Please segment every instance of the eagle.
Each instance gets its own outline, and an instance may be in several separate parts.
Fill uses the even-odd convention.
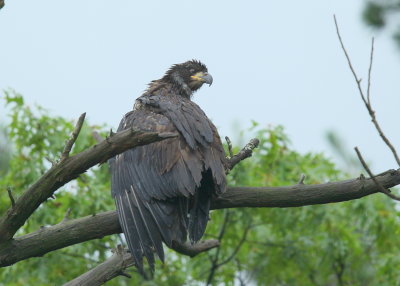
[[[211,86],[213,79],[205,64],[195,59],[179,64],[173,65],[162,78],[151,82],[143,95],[136,99],[133,110],[129,112],[122,118],[118,131],[131,128],[155,132],[174,132],[178,136],[131,149],[114,157],[110,161],[112,195],[115,201],[119,220],[130,252],[140,273],[144,274],[143,257],[148,261],[151,271],[154,271],[155,253],[164,262],[163,242],[170,248],[176,243],[184,243],[188,237],[192,244],[200,240],[204,233],[209,219],[209,212],[212,198],[221,194],[226,190],[226,156],[216,128],[197,104],[192,101],[192,95],[205,83]]]

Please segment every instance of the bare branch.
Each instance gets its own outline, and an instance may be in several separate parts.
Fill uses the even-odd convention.
[[[119,223],[116,211],[106,212],[77,219],[73,219],[48,227],[43,227],[35,232],[12,239],[0,244],[0,267],[8,266],[25,259],[32,257],[39,257],[49,252],[86,241],[94,239],[99,239],[105,236],[122,232]]]
[[[212,209],[247,207],[295,207],[308,205],[321,204],[346,201],[360,198],[380,191],[376,186],[372,179],[362,179],[359,178],[350,180],[321,184],[310,185],[298,184],[292,186],[274,187],[230,187],[227,192],[223,194],[212,202]],[[385,187],[389,188],[394,186],[400,184],[400,170],[389,170],[374,177]]]
[[[229,158],[232,158],[233,157],[233,153],[232,144],[230,139],[227,135],[225,138],[225,139],[227,143],[228,146]]]
[[[361,85],[361,79],[359,79],[353,67],[349,56],[345,47],[344,46],[340,33],[338,25],[335,14],[334,17],[334,19],[337,35],[339,39],[342,49],[345,55],[350,69],[352,73],[357,84],[358,89],[363,101],[367,106],[367,103],[365,99]]]
[[[7,189],[8,195],[10,199],[12,208],[14,208],[15,204],[15,200],[12,194],[11,186],[10,188],[8,185]]]
[[[52,166],[56,164],[57,162],[51,159],[50,157],[46,156],[45,159],[50,163],[51,163]]]
[[[80,132],[85,119],[86,113],[83,113],[79,118],[73,131],[68,141],[67,141],[63,151],[61,157],[60,161],[64,161],[65,159],[69,157],[69,153],[70,153],[72,148],[74,144],[77,139]]]
[[[374,182],[382,193],[386,194],[386,195],[395,200],[400,201],[400,197],[398,197],[391,193],[390,192],[389,190],[385,188],[378,182],[366,163],[357,147],[354,148],[361,163],[366,171],[370,177]]]
[[[124,276],[130,278],[132,277],[127,273],[123,271],[134,264],[131,254],[127,250],[123,249],[121,245],[118,245],[117,249],[114,250],[114,254],[104,262],[87,272],[64,285],[64,286],[83,285],[101,285],[110,280],[118,276]],[[207,251],[220,245],[218,240],[207,240],[191,245],[190,243],[178,244],[174,243],[173,249],[182,254],[193,257],[202,252]]]
[[[258,147],[259,143],[259,140],[256,138],[254,138],[249,141],[249,142],[240,152],[228,159],[227,164],[227,169],[228,171],[233,169],[237,163],[238,164],[241,161],[252,156],[252,153],[254,149]]]
[[[108,281],[118,276],[125,276],[129,277],[131,276],[123,271],[129,267],[134,265],[133,259],[130,253],[124,249],[120,245],[114,250],[114,254],[108,259],[94,268],[64,285],[65,286],[93,286],[102,285]]]
[[[71,208],[68,208],[66,212],[62,221],[63,222],[65,222],[69,220],[69,217],[71,213]]]
[[[343,51],[346,57],[348,64],[357,84],[358,89],[361,97],[367,109],[373,123],[378,133],[381,138],[391,151],[399,167],[400,165],[400,159],[395,148],[392,143],[391,143],[383,132],[376,118],[375,113],[372,107],[370,100],[370,92],[371,74],[373,58],[374,46],[374,39],[372,39],[371,53],[370,58],[370,62],[368,74],[368,80],[367,99],[365,96],[363,90],[361,86],[361,79],[359,79],[353,67],[349,56],[344,45],[342,40],[336,18],[334,15],[334,20],[338,37]]]
[[[164,133],[160,134],[153,132],[147,132],[131,129],[127,129],[116,134],[112,137],[83,151],[80,153],[66,159],[53,166],[26,191],[19,197],[15,203],[14,207],[8,209],[6,213],[0,219],[0,243],[11,239],[15,233],[44,201],[51,197],[56,190],[65,184],[74,179],[91,167],[97,164],[102,163],[120,153],[137,146],[143,145],[173,137],[178,135],[171,133]]]
[[[381,191],[373,180],[362,177],[350,180],[316,185],[297,185],[282,187],[231,187],[219,197],[213,200],[211,208],[218,209],[244,207],[294,207],[318,204],[322,204],[352,200],[373,194]],[[121,232],[117,215],[115,211],[110,211],[95,215],[67,221],[50,227],[46,227],[35,232],[15,238],[0,244],[0,267],[8,266],[31,257],[42,256],[47,253],[61,248],[94,239]],[[390,170],[373,177],[386,189],[400,184],[400,170]]]
[[[301,174],[298,184],[304,184],[305,176],[306,178],[305,174]]]
[[[367,96],[367,104],[371,106],[370,98],[370,94],[371,78],[371,74],[373,61],[374,47],[374,38],[372,38],[371,45],[370,62],[368,73],[368,79]]]
[[[218,267],[218,263],[220,251],[220,248],[218,248],[214,256],[211,260],[211,265],[209,273],[207,280],[206,285],[210,285],[211,284],[214,277],[216,271]],[[226,228],[229,221],[229,217],[230,215],[229,210],[226,210],[225,213],[224,220],[219,233],[218,237],[218,241],[221,241],[225,233]]]

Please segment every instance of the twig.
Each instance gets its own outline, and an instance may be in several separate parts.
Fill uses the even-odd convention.
[[[234,276],[239,280],[240,286],[245,286],[247,285],[246,281],[242,278],[242,275],[244,271],[243,272],[242,267],[240,261],[241,260],[235,259],[235,261],[238,271],[237,270],[237,275]]]
[[[232,144],[230,139],[227,135],[225,138],[226,141],[228,146],[229,158],[232,158],[233,156]]]
[[[335,14],[334,16],[334,20],[337,34],[343,51],[345,55],[350,69],[354,77],[356,82],[361,96],[364,102],[366,102],[364,97],[361,85],[361,79],[359,79],[353,67],[349,56],[345,47],[344,46],[340,33],[338,25]]]
[[[220,251],[220,248],[217,248],[217,250],[214,256],[211,260],[211,265],[209,273],[207,280],[206,285],[210,285],[211,284],[216,271],[218,267],[218,263]],[[230,214],[229,210],[226,210],[225,212],[224,221],[221,227],[218,237],[218,241],[221,241],[225,233],[226,228],[229,221]]]
[[[119,274],[121,276],[122,276],[126,277],[130,279],[133,277],[131,275],[126,272],[122,271],[120,271]]]
[[[306,178],[305,174],[301,174],[301,176],[298,182],[299,186],[300,185],[304,184],[305,176]]]
[[[344,45],[341,37],[338,25],[335,15],[334,16],[334,20],[337,34],[343,51],[346,57],[348,64],[357,84],[358,89],[361,97],[367,109],[373,123],[377,131],[381,138],[391,151],[398,165],[400,166],[400,159],[395,148],[388,139],[383,132],[375,116],[375,112],[372,107],[370,100],[370,94],[371,74],[373,58],[374,48],[374,39],[372,39],[371,49],[370,62],[368,74],[368,78],[367,99],[365,96],[363,90],[361,86],[361,79],[359,79],[352,65],[350,58]]]
[[[12,194],[11,186],[10,188],[8,185],[7,189],[8,195],[10,199],[12,207],[13,209],[15,205],[15,200]]]
[[[256,138],[254,138],[250,140],[248,144],[246,144],[244,148],[238,153],[227,160],[227,173],[230,169],[231,171],[237,163],[238,164],[241,161],[252,156],[252,153],[254,149],[258,147],[259,144],[259,140]]]
[[[354,148],[361,163],[368,174],[373,181],[377,186],[381,192],[385,194],[391,198],[395,200],[400,201],[400,197],[398,197],[390,192],[390,191],[386,189],[377,181],[375,177],[372,173],[368,166],[364,160],[360,152],[356,146],[355,148]]]
[[[71,213],[71,208],[68,208],[66,212],[62,221],[62,223],[63,223],[69,220],[69,217]]]
[[[85,119],[86,113],[83,113],[79,118],[69,140],[67,141],[61,156],[61,160],[59,161],[64,161],[65,159],[69,157],[69,153],[70,153],[73,146],[80,132]]]
[[[88,285],[93,286],[102,285],[108,281],[116,277],[121,275],[129,278],[132,277],[123,270],[135,264],[131,255],[127,250],[123,249],[121,245],[118,245],[116,249],[114,250],[114,254],[108,259],[94,268],[71,281],[63,285],[66,286],[83,286]]]
[[[370,94],[371,78],[371,74],[373,61],[374,47],[374,38],[372,38],[371,47],[370,59],[370,63],[368,73],[368,79],[367,96],[367,101],[369,106],[371,106],[370,98]]]
[[[229,262],[234,258],[246,240],[249,230],[252,228],[251,223],[250,221],[243,233],[242,237],[238,244],[236,246],[234,250],[231,254],[231,255],[221,262],[217,264],[217,267],[220,267]]]
[[[49,157],[47,156],[45,156],[45,158],[50,164],[51,162],[52,167],[53,166],[57,163]]]

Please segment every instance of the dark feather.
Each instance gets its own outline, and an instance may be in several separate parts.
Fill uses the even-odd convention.
[[[178,132],[180,136],[129,150],[109,160],[112,176],[112,194],[115,200],[120,223],[130,250],[140,273],[144,273],[143,256],[148,261],[150,268],[154,270],[154,252],[163,262],[164,258],[162,242],[171,247],[174,241],[182,243],[186,240],[188,234],[192,242],[198,241],[204,233],[209,217],[210,202],[213,194],[217,195],[225,191],[225,154],[217,130],[198,105],[191,101],[188,86],[185,82],[186,70],[206,71],[206,67],[197,62],[190,62],[182,67],[178,65],[161,80],[153,81],[145,94],[137,99],[134,110],[126,114],[120,124],[118,131],[130,128],[159,132]],[[181,81],[176,79],[182,74]]]

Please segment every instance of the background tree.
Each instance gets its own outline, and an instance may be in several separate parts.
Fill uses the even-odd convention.
[[[6,127],[2,125],[0,125],[0,175],[3,175],[8,169],[10,155],[10,151],[11,152],[9,143],[6,132]]]
[[[396,0],[378,1],[380,0],[370,0],[366,2],[363,12],[363,19],[365,23],[371,27],[375,28],[379,30],[386,30],[392,34],[394,40],[400,49],[400,21],[398,21],[400,9],[400,1]]]
[[[131,280],[121,276],[110,281],[108,285],[131,285],[139,282],[145,285],[196,285],[225,283],[232,286],[234,282],[246,285],[252,282],[258,285],[354,285],[395,285],[400,279],[397,270],[399,266],[398,215],[394,202],[384,196],[379,195],[345,203],[284,209],[276,208],[249,208],[229,209],[213,212],[205,237],[219,239],[222,246],[191,259],[169,250],[165,265],[158,264],[154,277],[146,281],[130,267]],[[11,91],[5,93],[4,99],[8,106],[10,123],[7,129],[13,150],[8,171],[0,180],[1,189],[11,186],[15,197],[35,181],[58,158],[67,134],[73,130],[72,121],[51,115],[44,108],[26,106],[21,95]],[[261,140],[259,148],[250,160],[242,161],[229,175],[230,186],[278,186],[296,184],[300,174],[305,174],[307,183],[318,183],[347,178],[348,174],[338,171],[330,160],[319,154],[300,154],[292,149],[288,138],[281,126],[264,129],[254,123],[252,129],[245,132],[254,134]],[[40,258],[31,258],[0,270],[0,285],[33,285],[62,284],[90,269],[111,255],[111,249],[122,242],[121,236],[114,235],[76,245],[47,254]],[[43,226],[55,224],[65,220],[114,209],[110,193],[108,166],[101,165],[92,169],[58,191],[54,199],[48,201],[40,207],[20,230],[17,235],[33,232]],[[105,136],[108,129],[104,126],[91,126],[84,124],[72,152],[76,153],[95,143],[93,130]],[[4,213],[10,202],[7,192],[3,191],[0,195],[0,212]]]
[[[110,285],[124,285],[139,283],[146,285],[189,285],[216,284],[300,285],[394,285],[400,284],[398,270],[399,265],[397,233],[399,229],[398,214],[395,203],[381,194],[349,202],[296,208],[239,208],[214,211],[205,238],[217,238],[222,245],[192,259],[169,250],[165,265],[158,264],[155,275],[144,280],[131,268],[120,274],[133,277],[131,281],[122,276],[110,281]],[[7,145],[12,147],[0,178],[0,220],[7,216],[18,198],[26,194],[25,190],[50,170],[54,170],[69,154],[64,147],[67,134],[75,130],[71,120],[51,115],[44,108],[27,106],[21,95],[8,90],[3,98],[8,108],[10,123],[6,128]],[[293,150],[283,128],[279,126],[265,129],[255,124],[249,132],[261,139],[260,147],[251,160],[244,161],[229,173],[230,186],[273,186],[294,185],[299,197],[304,196],[304,184],[324,183],[350,177],[345,171],[340,171],[322,154],[300,154]],[[109,191],[109,177],[107,165],[100,165],[78,175],[77,179],[59,189],[54,197],[43,203],[10,240],[0,236],[0,262],[3,267],[15,253],[4,251],[33,234],[45,233],[56,224],[62,227],[78,217],[91,216],[114,208]],[[0,285],[43,285],[64,283],[92,268],[109,257],[113,248],[124,240],[119,235],[114,235],[73,245],[57,251],[51,251],[43,257],[15,260],[16,264],[0,270]],[[83,125],[71,154],[77,154],[95,144],[99,136],[103,138],[108,134],[106,126],[92,126],[82,121]],[[363,184],[369,180],[361,176],[357,180],[360,184],[359,193],[363,196],[380,191],[362,192],[369,187]],[[384,176],[399,176],[399,171],[391,171]],[[49,241],[44,240],[43,245],[39,245],[39,251],[46,248]],[[354,75],[359,87],[361,81]],[[113,136],[104,141],[113,141]],[[32,249],[21,249],[27,253]]]

